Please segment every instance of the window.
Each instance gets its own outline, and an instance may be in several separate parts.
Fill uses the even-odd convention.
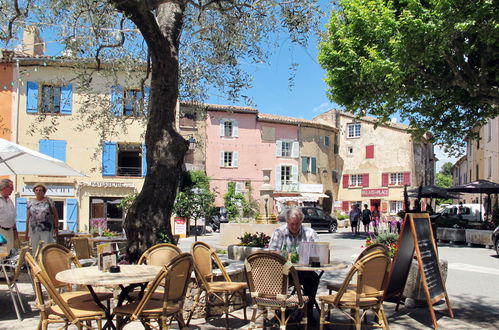
[[[220,153],[220,167],[229,168],[234,168],[238,167],[238,152],[222,151]]]
[[[324,139],[324,144],[325,146],[329,146],[330,144],[330,138],[329,136],[325,136]]]
[[[360,137],[361,133],[360,135],[361,124],[359,123],[350,123],[352,124],[347,124],[347,137],[349,138],[353,138]]]
[[[282,151],[281,156],[284,157],[291,157],[291,153],[292,147],[291,142],[282,141]]]
[[[57,159],[65,162],[66,160],[66,146],[67,142],[63,140],[39,140],[39,152],[46,155]]]
[[[281,157],[285,157],[298,158],[299,154],[299,143],[296,141],[289,141],[280,140],[276,141],[276,156]]]
[[[281,184],[284,185],[290,185],[292,184],[291,175],[292,175],[291,173],[292,169],[291,166],[281,166],[281,170],[280,174],[281,178]]]
[[[42,85],[42,113],[60,113],[61,109],[61,86]]]
[[[243,187],[243,183],[241,182],[232,182],[235,184],[234,189],[235,194],[242,193],[244,192]],[[231,182],[227,182],[226,190],[228,193],[229,189],[229,185]]]
[[[58,201],[54,200],[54,205],[57,211],[58,217],[59,219],[58,224],[58,228],[59,230],[63,230],[65,229],[64,226],[65,223],[64,218],[64,201]]]
[[[394,214],[399,212],[403,210],[403,201],[391,201],[389,202],[390,208],[390,213]]]
[[[347,150],[348,155],[353,155],[354,150],[353,147],[348,147],[348,152]]]
[[[230,119],[221,119],[220,122],[220,136],[230,138],[239,136],[238,135],[238,124],[236,120]]]
[[[389,184],[392,185],[403,185],[404,181],[404,174],[402,173],[390,173],[390,180]]]
[[[27,82],[26,101],[26,112],[29,113],[62,114],[72,114],[72,84],[65,85],[49,84],[40,84],[37,82],[29,81]]]
[[[332,179],[333,183],[339,183],[339,173],[337,171],[333,170],[332,173]]]
[[[140,177],[142,172],[142,149],[140,145],[128,144],[118,144],[118,176],[125,176]]]
[[[374,157],[374,145],[370,145],[366,146],[366,159],[373,159]]]
[[[308,173],[317,174],[316,159],[315,157],[302,157],[302,173]]]
[[[131,116],[136,117],[144,115],[147,112],[149,96],[150,92],[150,88],[146,87],[144,89],[144,94],[140,88],[125,88],[125,89],[121,86],[113,86],[111,90],[111,98],[112,110],[115,116]]]
[[[124,217],[122,209],[118,207],[122,199],[123,198],[117,197],[90,197],[90,219],[107,218],[107,227],[110,231],[121,232],[122,230],[122,224]]]
[[[135,144],[130,144],[111,142],[105,142],[103,147],[102,162],[102,176],[125,176],[138,177],[145,176],[147,171],[146,150],[145,145]]]
[[[338,154],[339,152],[339,148],[338,135],[335,134],[334,139],[334,144],[333,148],[334,150],[334,154]]]
[[[350,186],[362,186],[362,174],[354,174],[350,176]]]

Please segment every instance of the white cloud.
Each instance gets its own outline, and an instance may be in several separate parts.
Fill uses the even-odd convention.
[[[333,104],[329,102],[324,102],[317,106],[312,109],[312,113],[316,114],[320,114],[330,110],[333,108]]]
[[[436,165],[436,169],[437,173],[441,170],[442,165],[447,162],[451,162],[453,164],[461,157],[456,157],[448,155],[440,146],[435,146],[434,150],[436,156],[438,160]]]

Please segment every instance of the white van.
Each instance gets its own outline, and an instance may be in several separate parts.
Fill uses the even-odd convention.
[[[458,217],[458,218],[468,222],[483,222],[485,210],[482,204],[463,204],[461,205],[457,204],[453,204],[448,206],[443,210],[442,209],[441,215],[445,217]]]

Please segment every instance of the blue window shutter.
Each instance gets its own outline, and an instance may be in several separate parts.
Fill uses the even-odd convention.
[[[150,87],[145,87],[144,90],[144,111],[145,115],[148,115],[149,111],[149,107],[150,93]]]
[[[111,103],[112,111],[115,116],[119,116],[123,115],[123,88],[120,86],[112,86],[111,89]]]
[[[311,172],[312,174],[316,174],[317,170],[316,162],[316,158],[314,157],[312,157],[311,160]]]
[[[68,115],[72,114],[72,94],[73,96],[72,89],[72,84],[68,84],[61,87],[61,113],[64,114]]]
[[[105,176],[116,176],[116,160],[117,146],[115,142],[105,142],[103,147],[102,162],[102,175]]]
[[[38,83],[36,82],[28,81],[27,84],[27,91],[26,112],[29,113],[37,113],[38,111]]]
[[[145,177],[147,173],[147,153],[146,146],[144,143],[142,146],[142,176]]]
[[[27,199],[25,198],[16,198],[16,226],[18,231],[24,231],[26,230],[27,210]]]
[[[53,151],[54,149],[54,145],[53,140],[39,140],[39,152],[48,156],[53,157],[54,155]]]
[[[63,140],[53,140],[53,153],[52,157],[65,162],[66,160],[66,146],[67,142]]]
[[[66,201],[66,219],[67,225],[69,230],[76,232],[78,231],[78,226],[77,222],[78,218],[78,207],[77,209],[78,204],[77,199],[72,198],[68,198]]]

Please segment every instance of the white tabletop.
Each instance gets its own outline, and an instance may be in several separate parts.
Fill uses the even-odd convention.
[[[298,271],[333,271],[347,268],[348,266],[347,264],[340,262],[333,262],[329,264],[322,265],[319,267],[314,267],[302,265],[294,264],[294,268]]]
[[[75,268],[62,271],[56,274],[56,279],[59,281],[71,284],[99,286],[108,286],[125,285],[137,283],[144,283],[153,280],[161,269],[161,266],[143,265],[119,265],[121,271],[118,273],[113,273],[100,271],[97,266]]]

